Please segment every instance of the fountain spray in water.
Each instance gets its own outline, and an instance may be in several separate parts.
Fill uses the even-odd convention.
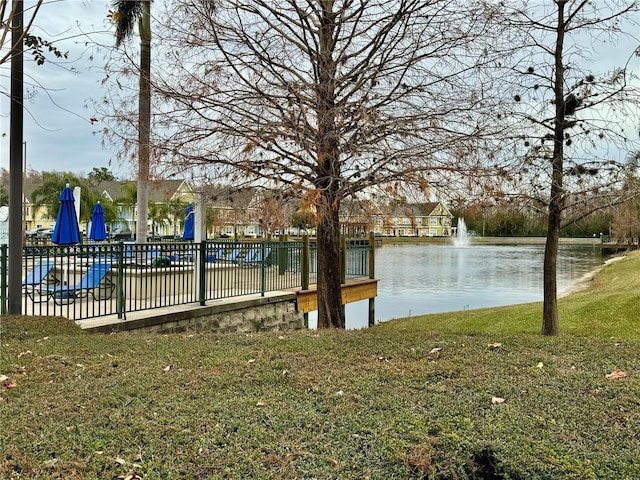
[[[454,246],[465,246],[469,244],[469,236],[465,222],[463,218],[459,218],[458,220],[456,237],[454,239]]]

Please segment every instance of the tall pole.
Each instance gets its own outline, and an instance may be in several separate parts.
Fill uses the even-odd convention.
[[[22,311],[21,282],[22,272],[22,237],[23,223],[22,219],[23,193],[22,183],[23,141],[23,0],[13,0],[11,22],[12,32],[10,99],[10,152],[9,199],[8,288],[8,314],[13,315],[20,315]]]

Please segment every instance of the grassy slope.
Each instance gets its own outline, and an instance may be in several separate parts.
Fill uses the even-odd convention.
[[[210,478],[377,478],[585,478],[640,479],[640,335],[637,324],[640,256],[607,266],[593,282],[592,289],[560,301],[563,334],[557,338],[539,337],[540,304],[420,317],[391,322],[364,331],[275,333],[245,336],[116,334],[89,336],[64,319],[4,318],[2,324],[0,375],[8,376],[0,392],[0,478],[35,479],[53,478],[82,479],[122,478],[133,471],[145,479]],[[628,378],[609,380],[604,375],[619,369],[628,372]],[[504,403],[492,404],[492,397],[504,398]],[[503,346],[489,348],[494,341]]]

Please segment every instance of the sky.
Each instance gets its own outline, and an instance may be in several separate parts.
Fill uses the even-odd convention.
[[[107,19],[109,2],[102,0],[46,0],[38,14],[31,33],[53,41],[60,50],[70,52],[67,60],[52,59],[39,67],[25,55],[25,82],[39,87],[25,87],[24,140],[26,144],[26,156],[27,168],[39,171],[71,171],[78,174],[91,172],[93,167],[108,167],[117,177],[126,178],[131,168],[126,165],[108,164],[114,153],[103,147],[100,120],[92,124],[91,119],[95,114],[90,102],[101,98],[103,91],[100,82],[103,77],[103,54],[87,47],[86,43],[91,40],[109,45],[113,45],[113,33],[106,30],[109,26]],[[9,169],[9,101],[6,97],[10,87],[9,63],[0,66],[0,76],[2,97],[0,101],[0,167]],[[25,0],[25,10],[34,4],[33,0]],[[83,32],[101,32],[84,36]],[[25,22],[31,17],[25,12]]]
[[[87,46],[87,42],[113,46],[113,28],[107,19],[110,3],[106,0],[45,0],[31,33],[55,41],[58,48],[69,53],[69,60],[52,60],[39,67],[25,56],[25,81],[38,86],[35,90],[30,87],[25,94],[24,139],[26,143],[26,156],[27,168],[39,171],[71,171],[77,174],[87,174],[95,167],[107,167],[120,179],[132,178],[130,166],[116,163],[113,151],[102,146],[101,120],[94,112],[90,102],[100,100],[105,90],[100,84],[103,77],[104,50],[100,52]],[[8,169],[9,163],[9,63],[0,66],[0,167]],[[615,65],[623,58],[627,58],[632,48],[629,42],[624,48],[609,47],[606,54],[601,56],[600,62]],[[640,73],[640,57],[633,57],[632,70]],[[34,4],[34,0],[25,0],[25,9]],[[93,116],[98,122],[91,122]],[[603,70],[596,66],[594,70]]]

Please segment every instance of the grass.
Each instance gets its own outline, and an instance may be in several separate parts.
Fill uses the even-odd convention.
[[[587,290],[560,301],[562,335],[551,339],[538,335],[541,306],[537,304],[411,318],[389,322],[361,331],[288,332],[247,335],[166,335],[125,333],[92,336],[60,318],[11,317],[2,319],[0,374],[5,376],[0,391],[0,479],[111,479],[136,475],[145,479],[472,479],[640,479],[640,333],[637,323],[640,258],[636,253],[603,269]],[[629,376],[614,381],[605,377],[614,370],[624,370]]]

